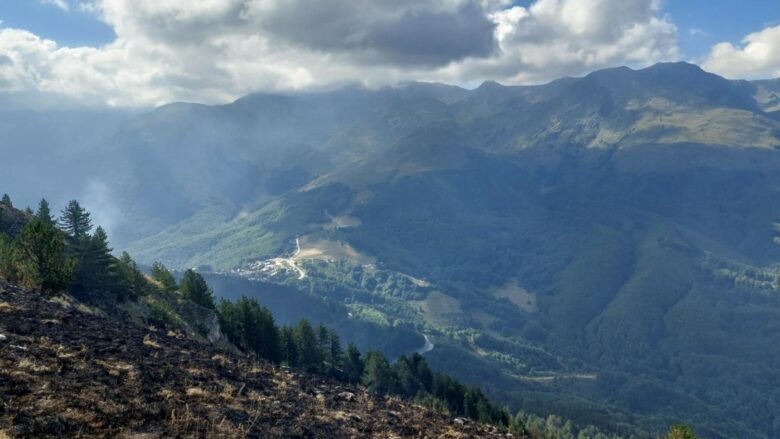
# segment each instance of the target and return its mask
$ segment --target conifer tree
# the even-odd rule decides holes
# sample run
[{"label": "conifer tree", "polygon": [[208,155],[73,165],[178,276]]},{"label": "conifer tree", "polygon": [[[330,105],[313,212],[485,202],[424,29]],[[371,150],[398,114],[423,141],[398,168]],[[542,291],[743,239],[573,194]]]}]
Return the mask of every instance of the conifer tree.
[{"label": "conifer tree", "polygon": [[50,208],[49,204],[46,199],[42,199],[39,203],[38,209],[35,214],[37,218],[46,223],[53,226],[56,226],[56,219],[51,215]]},{"label": "conifer tree", "polygon": [[415,353],[408,359],[411,365],[415,376],[419,382],[423,390],[427,392],[432,392],[433,388],[433,375],[431,370],[423,356],[419,353]]},{"label": "conifer tree", "polygon": [[92,228],[92,224],[89,213],[75,200],[71,200],[67,206],[62,212],[60,224],[63,230],[74,244],[82,242],[87,239]]},{"label": "conifer tree", "polygon": [[315,373],[320,370],[321,360],[321,354],[317,338],[314,330],[308,321],[302,319],[295,329],[295,338],[298,349],[299,366],[308,372]]},{"label": "conifer tree", "polygon": [[121,299],[135,299],[147,292],[147,282],[144,276],[141,272],[136,264],[127,252],[123,252],[118,261],[118,269],[120,280],[120,285],[122,292]]},{"label": "conifer tree", "polygon": [[171,292],[177,290],[178,287],[175,278],[165,265],[159,262],[154,262],[151,267],[151,276],[161,284],[164,291]]},{"label": "conifer tree", "polygon": [[260,357],[273,362],[280,362],[279,334],[272,315],[267,309],[260,306],[256,300],[242,296],[237,304],[239,324],[241,329],[241,337],[245,342],[246,346]]},{"label": "conifer tree", "polygon": [[182,278],[179,288],[184,297],[203,307],[211,309],[215,308],[213,293],[211,289],[201,275],[192,269],[187,269]]},{"label": "conifer tree", "polygon": [[320,355],[320,373],[328,374],[329,370],[330,360],[329,356],[330,346],[329,333],[328,329],[321,321],[316,328],[317,342]]},{"label": "conifer tree", "polygon": [[3,205],[10,208],[13,207],[10,197],[7,193],[5,193],[0,200],[0,205]]},{"label": "conifer tree", "polygon": [[118,290],[119,282],[119,273],[116,259],[111,254],[112,250],[109,246],[108,237],[104,229],[99,225],[92,236],[79,240],[76,255],[78,259],[76,266],[77,295],[93,300],[98,299],[100,294],[111,293],[118,299],[122,297],[122,292]]},{"label": "conifer tree", "polygon": [[368,389],[372,393],[379,395],[390,393],[393,386],[393,375],[389,363],[382,353],[375,351],[369,351],[365,356],[363,377],[362,382]]},{"label": "conifer tree", "polygon": [[290,367],[295,367],[299,366],[298,353],[298,349],[293,328],[286,326],[280,329],[280,346],[281,348],[283,361]]},{"label": "conifer tree", "polygon": [[13,242],[5,233],[0,233],[0,276],[8,280],[16,280],[16,271],[14,257],[14,251]]},{"label": "conifer tree", "polygon": [[13,264],[13,272],[21,284],[30,288],[38,288],[46,292],[53,293],[63,290],[69,285],[73,271],[73,261],[66,256],[64,240],[60,232],[49,225],[36,218],[27,223],[13,244],[10,257]]},{"label": "conifer tree", "polygon": [[25,213],[30,216],[33,216],[34,214],[33,209],[32,211],[31,207],[27,206],[24,210]]},{"label": "conifer tree", "polygon": [[341,346],[341,342],[339,337],[335,330],[331,329],[329,333],[330,346],[329,347],[329,354],[330,368],[329,375],[339,378],[343,372],[344,360],[344,354]]},{"label": "conifer tree", "polygon": [[349,343],[347,347],[344,363],[344,370],[343,375],[346,381],[352,384],[358,384],[361,380],[363,374],[364,366],[360,351],[358,349],[354,344]]}]

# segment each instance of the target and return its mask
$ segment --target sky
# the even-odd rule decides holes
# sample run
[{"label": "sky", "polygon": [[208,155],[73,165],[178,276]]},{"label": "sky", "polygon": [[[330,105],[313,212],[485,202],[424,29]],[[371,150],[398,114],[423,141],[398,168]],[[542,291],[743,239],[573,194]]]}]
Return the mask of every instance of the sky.
[{"label": "sky", "polygon": [[0,93],[62,96],[91,104],[130,107],[154,106],[174,101],[225,103],[251,92],[320,89],[356,82],[372,87],[412,80],[443,82],[473,87],[488,79],[507,84],[538,84],[564,76],[579,76],[598,69],[623,65],[639,68],[663,61],[687,61],[701,65],[704,69],[734,79],[780,78],[780,7],[775,0],[728,1],[724,0],[0,0]]}]

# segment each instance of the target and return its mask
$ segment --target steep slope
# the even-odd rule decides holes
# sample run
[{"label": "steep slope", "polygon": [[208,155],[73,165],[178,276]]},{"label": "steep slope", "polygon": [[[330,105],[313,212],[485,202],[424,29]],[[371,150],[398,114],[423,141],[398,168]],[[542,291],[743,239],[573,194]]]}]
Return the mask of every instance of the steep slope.
[{"label": "steep slope", "polygon": [[61,301],[48,301],[38,294],[0,282],[0,402],[0,432],[15,437],[56,437],[77,435],[81,437],[169,437],[173,436],[232,437],[414,437],[424,433],[430,437],[506,437],[495,429],[463,420],[454,420],[392,399],[373,398],[362,390],[292,372],[261,362],[255,362],[184,339],[180,339],[122,321],[98,316]]}]

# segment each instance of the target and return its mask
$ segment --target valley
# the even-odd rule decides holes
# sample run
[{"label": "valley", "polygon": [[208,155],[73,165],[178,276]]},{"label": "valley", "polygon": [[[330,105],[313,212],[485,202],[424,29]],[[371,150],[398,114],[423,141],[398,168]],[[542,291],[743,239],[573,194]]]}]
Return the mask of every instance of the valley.
[{"label": "valley", "polygon": [[[59,203],[96,181],[107,184],[108,213],[118,209],[123,215],[111,224],[116,248],[128,251],[145,266],[159,261],[178,270],[197,267],[221,298],[235,300],[243,294],[257,299],[285,324],[304,318],[325,323],[358,346],[378,348],[391,358],[418,351],[435,367],[484,390],[495,401],[539,415],[561,414],[581,425],[593,424],[618,435],[651,438],[674,422],[691,423],[703,437],[765,439],[780,436],[780,396],[777,392],[780,326],[780,255],[777,227],[780,211],[780,123],[771,97],[776,82],[731,81],[686,63],[662,63],[643,69],[614,68],[536,86],[504,86],[489,81],[472,90],[422,83],[372,89],[358,87],[290,94],[257,93],[225,105],[172,104],[137,114],[116,114],[121,129],[96,133],[44,181],[33,181],[0,162],[0,187],[19,188],[21,201],[51,192]],[[8,117],[0,122],[16,143],[56,157],[58,149],[77,142],[70,136],[44,136],[45,124],[21,129]],[[65,172],[77,163],[89,164],[88,176]],[[33,160],[20,155],[14,168],[36,167]],[[86,124],[87,113],[73,117]]]}]

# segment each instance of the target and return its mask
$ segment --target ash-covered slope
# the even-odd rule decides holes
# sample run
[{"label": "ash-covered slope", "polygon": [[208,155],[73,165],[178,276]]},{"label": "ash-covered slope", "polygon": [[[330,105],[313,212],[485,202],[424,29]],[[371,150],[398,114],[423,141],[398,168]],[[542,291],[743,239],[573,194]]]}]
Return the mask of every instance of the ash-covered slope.
[{"label": "ash-covered slope", "polygon": [[323,437],[440,437],[504,437],[495,428],[459,419],[452,419],[391,398],[374,398],[361,389],[289,371],[264,362],[251,361],[184,338],[179,338],[123,321],[98,315],[75,303],[60,299],[53,301],[0,280],[0,376],[0,437],[124,437],[131,438],[188,437]]}]

